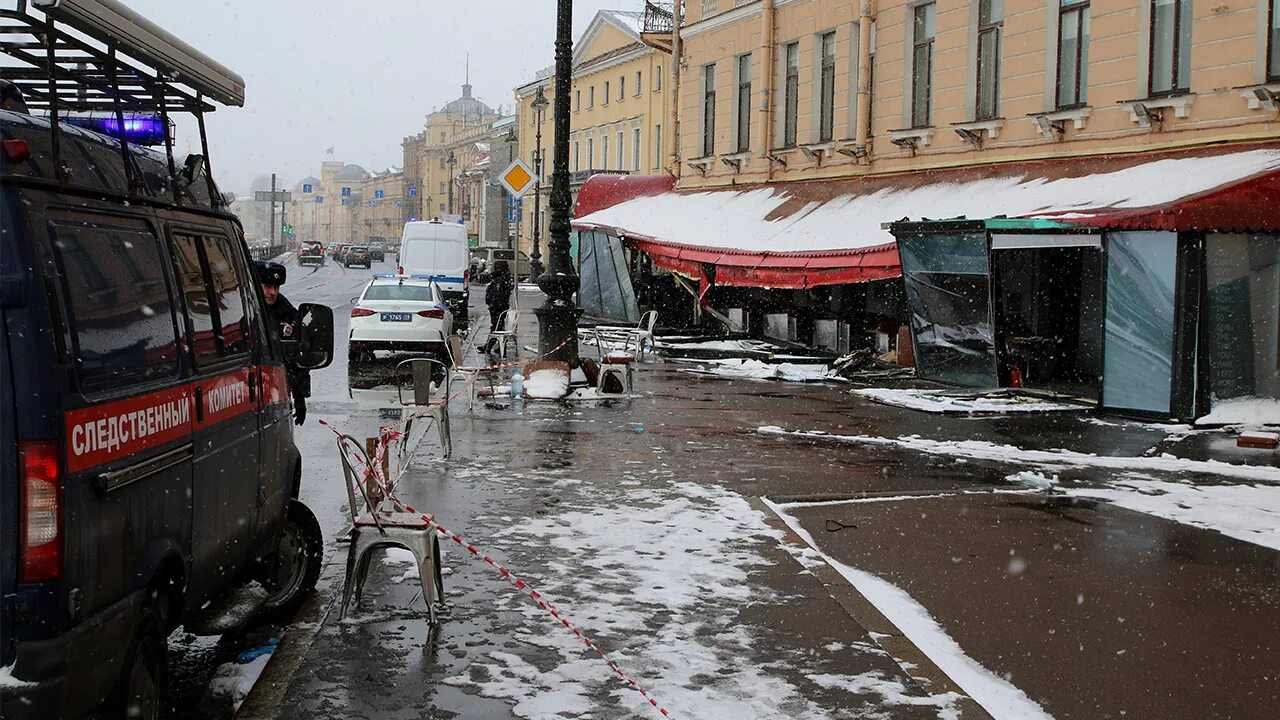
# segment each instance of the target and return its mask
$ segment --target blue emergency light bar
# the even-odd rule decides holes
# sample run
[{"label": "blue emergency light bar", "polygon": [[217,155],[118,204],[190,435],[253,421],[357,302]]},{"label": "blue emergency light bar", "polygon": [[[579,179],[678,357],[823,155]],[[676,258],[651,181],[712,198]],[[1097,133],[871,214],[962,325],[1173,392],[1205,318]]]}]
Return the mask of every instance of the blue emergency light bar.
[{"label": "blue emergency light bar", "polygon": [[[123,118],[123,137],[128,141],[138,145],[151,146],[164,144],[168,133],[167,125],[162,116],[151,114],[125,114]],[[61,118],[66,123],[117,138],[121,137],[121,124],[116,115],[88,114],[70,114]]]},{"label": "blue emergency light bar", "polygon": [[376,273],[371,276],[377,279],[420,279],[433,280],[444,279],[448,280],[449,276],[441,274],[434,275],[416,274],[409,275],[388,273]]}]

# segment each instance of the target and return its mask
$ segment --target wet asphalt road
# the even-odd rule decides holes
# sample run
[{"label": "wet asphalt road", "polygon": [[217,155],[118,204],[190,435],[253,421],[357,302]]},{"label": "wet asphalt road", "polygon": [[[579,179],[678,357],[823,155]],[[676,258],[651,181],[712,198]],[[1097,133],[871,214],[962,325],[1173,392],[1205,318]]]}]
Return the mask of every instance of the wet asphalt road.
[{"label": "wet asphalt road", "polygon": [[[771,425],[849,435],[921,435],[940,440],[982,439],[1032,449],[1069,447],[1111,456],[1179,450],[1194,458],[1220,442],[1208,435],[1170,441],[1162,428],[1127,423],[1093,424],[1073,414],[974,419],[934,416],[869,404],[833,387],[728,380],[689,375],[656,363],[643,368],[636,385],[642,396],[622,406],[548,407],[495,405],[453,414],[455,457],[445,463],[431,440],[424,441],[402,492],[564,602],[562,606],[681,717],[908,718],[940,716],[930,698],[956,688],[871,613],[862,612],[844,584],[810,563],[796,538],[759,527],[759,538],[717,535],[744,510],[725,498],[766,496],[778,502],[914,495],[920,498],[794,509],[794,516],[832,558],[874,573],[909,591],[969,655],[1060,718],[1269,718],[1277,700],[1276,647],[1280,647],[1280,554],[1207,531],[1089,501],[1062,504],[989,492],[1007,488],[1008,464],[915,453],[901,448],[762,436],[754,428]],[[305,459],[303,497],[318,514],[330,547],[314,629],[304,627],[292,672],[270,676],[245,718],[516,718],[564,711],[568,717],[652,717],[651,711],[597,660],[564,642],[563,632],[486,567],[446,548],[446,616],[439,628],[428,629],[415,579],[393,560],[377,565],[362,607],[350,622],[337,624],[331,598],[340,590],[345,549],[332,543],[348,522],[331,434],[313,421],[321,417],[361,438],[387,422],[349,393],[345,350],[340,341],[334,366],[316,374],[310,417],[296,439]],[[285,287],[291,299],[334,305],[338,336],[345,338],[346,305],[368,275],[330,265]],[[201,699],[200,675],[260,638],[249,636],[189,648],[188,717],[225,718],[228,712]],[[691,558],[741,571],[737,584],[717,585],[687,567]],[[902,693],[894,699],[867,686],[830,687],[837,677],[886,680]],[[1095,482],[1098,471],[1065,469],[1063,482]],[[691,597],[664,583],[667,568],[688,580]],[[986,717],[971,701],[955,705],[959,718]],[[1232,462],[1276,463],[1255,453]],[[1025,569],[1012,574],[1011,552]],[[745,514],[739,528],[757,527]]]}]

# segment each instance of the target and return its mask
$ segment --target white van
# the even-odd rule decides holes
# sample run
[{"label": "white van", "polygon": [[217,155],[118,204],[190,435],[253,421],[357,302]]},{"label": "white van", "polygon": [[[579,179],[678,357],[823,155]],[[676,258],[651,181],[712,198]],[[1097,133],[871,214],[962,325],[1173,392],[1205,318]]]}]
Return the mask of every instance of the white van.
[{"label": "white van", "polygon": [[469,276],[468,242],[465,225],[433,219],[429,221],[414,221],[405,224],[400,245],[399,258],[400,274],[427,277],[434,280],[442,291],[445,302],[449,306],[456,325],[462,327],[468,326]]}]

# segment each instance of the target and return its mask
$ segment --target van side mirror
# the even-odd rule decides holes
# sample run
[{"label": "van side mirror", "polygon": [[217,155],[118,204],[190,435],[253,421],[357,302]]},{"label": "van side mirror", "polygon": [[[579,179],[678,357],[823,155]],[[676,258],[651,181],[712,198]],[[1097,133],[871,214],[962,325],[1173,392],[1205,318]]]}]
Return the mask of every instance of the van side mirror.
[{"label": "van side mirror", "polygon": [[299,336],[295,363],[299,368],[307,370],[320,369],[328,366],[333,360],[334,330],[334,322],[332,309],[326,305],[310,303],[303,303],[298,307],[299,317]]},{"label": "van side mirror", "polygon": [[178,180],[179,186],[183,189],[190,187],[195,183],[196,178],[200,176],[204,169],[205,163],[205,157],[200,154],[189,154],[186,158]]}]

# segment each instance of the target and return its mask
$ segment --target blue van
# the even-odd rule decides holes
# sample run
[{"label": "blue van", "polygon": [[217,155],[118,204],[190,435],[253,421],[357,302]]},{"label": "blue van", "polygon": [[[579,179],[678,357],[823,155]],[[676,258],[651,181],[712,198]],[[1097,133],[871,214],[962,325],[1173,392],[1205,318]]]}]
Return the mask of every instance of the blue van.
[{"label": "blue van", "polygon": [[[0,49],[49,42],[59,48],[59,78],[85,80],[82,87],[42,84],[34,72],[6,74],[0,136],[0,718],[77,718],[93,713],[112,718],[159,718],[165,713],[166,639],[176,626],[212,627],[209,616],[235,600],[252,597],[251,607],[287,617],[314,588],[321,566],[322,537],[315,516],[298,501],[302,461],[295,444],[285,362],[309,368],[325,367],[332,356],[332,312],[325,306],[301,305],[303,335],[288,349],[271,331],[241,227],[209,176],[204,154],[174,163],[167,125],[169,112],[207,113],[212,96],[231,104],[244,96],[239,78],[112,0],[64,2],[40,14],[38,0],[4,16],[28,31],[4,34]],[[133,63],[150,56],[147,40],[182,51],[151,76],[139,75]],[[160,117],[164,153],[128,141]],[[90,61],[129,79],[130,87],[105,88]],[[121,98],[154,99],[158,114],[121,107]],[[98,49],[94,42],[130,46],[130,61]],[[65,114],[97,103],[115,112]],[[93,25],[93,17],[110,18],[111,27]]]}]

